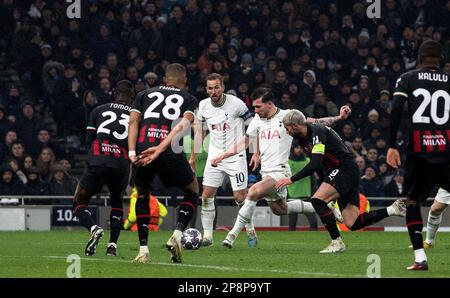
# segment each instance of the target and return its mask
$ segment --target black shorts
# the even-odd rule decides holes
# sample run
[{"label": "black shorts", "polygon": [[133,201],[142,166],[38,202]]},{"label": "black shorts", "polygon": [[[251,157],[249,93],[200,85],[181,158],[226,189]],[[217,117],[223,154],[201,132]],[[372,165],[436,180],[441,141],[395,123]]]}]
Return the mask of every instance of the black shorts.
[{"label": "black shorts", "polygon": [[123,169],[100,166],[89,166],[88,164],[80,181],[80,186],[86,190],[92,195],[100,192],[103,186],[106,185],[111,193],[111,197],[121,196],[127,186],[129,177],[129,167],[121,168]]},{"label": "black shorts", "polygon": [[135,167],[135,186],[141,188],[151,190],[151,184],[153,181],[155,175],[158,175],[165,187],[173,186],[180,187],[188,186],[194,179],[194,174],[184,154],[164,153],[148,165],[143,167]]},{"label": "black shorts", "polygon": [[360,203],[359,196],[360,172],[356,164],[349,162],[345,162],[347,163],[342,163],[339,167],[333,170],[327,175],[325,177],[323,181],[331,185],[336,189],[339,194],[338,203],[340,209],[342,210],[349,204],[359,207]]},{"label": "black shorts", "polygon": [[436,185],[450,192],[450,162],[437,164],[431,164],[425,159],[415,156],[408,155],[406,159],[405,166],[404,195],[409,199],[419,202],[427,199],[431,191]]}]

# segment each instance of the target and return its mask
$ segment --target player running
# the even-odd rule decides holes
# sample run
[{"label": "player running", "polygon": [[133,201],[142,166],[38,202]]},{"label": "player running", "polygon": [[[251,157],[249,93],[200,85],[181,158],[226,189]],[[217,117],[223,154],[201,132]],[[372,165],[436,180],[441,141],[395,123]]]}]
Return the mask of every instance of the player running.
[{"label": "player running", "polygon": [[333,214],[328,207],[329,203],[337,200],[343,217],[343,222],[350,230],[354,231],[375,223],[389,216],[405,216],[405,209],[403,201],[397,200],[389,207],[361,214],[359,212],[359,190],[360,174],[352,153],[334,130],[319,123],[307,123],[305,117],[300,111],[292,110],[283,117],[283,124],[287,131],[311,156],[310,163],[299,172],[290,177],[280,179],[276,184],[276,188],[282,188],[323,169],[325,178],[311,199],[314,209],[332,238],[330,245],[320,252],[325,253],[333,253],[345,251],[346,247],[342,240]]},{"label": "player running", "polygon": [[[288,162],[292,139],[284,128],[282,122],[283,117],[291,110],[281,110],[274,105],[275,100],[272,91],[267,88],[256,88],[251,96],[256,115],[250,123],[245,136],[241,138],[231,147],[227,151],[211,161],[211,166],[218,166],[225,159],[237,154],[249,146],[251,139],[260,154],[261,160],[261,170],[262,180],[253,185],[248,191],[244,204],[238,213],[238,217],[233,228],[222,243],[225,247],[232,248],[235,240],[240,232],[253,216],[257,201],[264,198],[268,203],[273,213],[277,215],[283,215],[293,213],[311,213],[315,212],[311,203],[298,200],[286,202],[287,192],[287,188],[275,189],[276,181],[291,175],[290,168]],[[341,112],[339,116],[320,119],[309,118],[308,121],[313,122],[319,121],[330,125],[338,120],[347,118],[350,111],[348,106],[341,108]],[[334,208],[331,204],[329,208]]]},{"label": "player running", "polygon": [[[229,177],[231,183],[236,204],[240,206],[242,205],[247,193],[247,177],[248,179],[246,152],[244,150],[233,156],[226,159],[216,167],[211,167],[211,160],[217,157],[228,149],[236,140],[244,135],[244,123],[248,124],[251,120],[252,116],[244,102],[240,99],[232,95],[224,93],[224,88],[223,77],[219,74],[213,73],[206,76],[206,92],[210,96],[200,102],[197,114],[197,118],[201,123],[197,127],[194,139],[194,144],[202,144],[206,134],[204,127],[205,122],[210,134],[210,140],[208,150],[208,158],[204,172],[203,179],[202,208],[201,215],[202,225],[204,230],[202,246],[209,246],[213,244],[213,223],[216,216],[214,198],[218,189],[223,183],[225,176]],[[245,224],[249,247],[255,247],[257,243],[256,233],[252,222]],[[193,149],[189,162],[195,171],[195,159],[197,148]],[[253,156],[250,165],[259,163],[253,160],[259,156]]]},{"label": "player running", "polygon": [[[450,193],[440,187],[436,195],[433,203],[429,210],[428,217],[426,232],[426,240],[424,240],[423,245],[425,249],[434,248],[435,242],[436,234],[440,226],[442,219],[442,214],[445,210],[450,204]],[[408,248],[414,248],[411,244]]]},{"label": "player running", "polygon": [[401,163],[400,155],[396,147],[396,135],[400,124],[404,103],[408,103],[409,141],[405,164],[404,192],[407,200],[406,222],[411,242],[413,246],[416,261],[406,270],[428,270],[427,257],[423,248],[423,239],[422,234],[423,224],[420,209],[421,202],[426,200],[432,188],[437,185],[446,191],[450,191],[450,85],[449,76],[438,67],[442,58],[442,49],[440,44],[433,40],[427,40],[419,47],[418,68],[401,75],[397,82],[392,105],[389,147],[387,161],[390,166],[397,168]]},{"label": "player running", "polygon": [[114,103],[108,103],[97,107],[91,112],[87,128],[87,143],[90,147],[88,154],[87,167],[75,191],[73,207],[74,213],[79,219],[80,223],[90,231],[90,238],[85,250],[87,256],[95,255],[98,242],[105,232],[100,226],[96,225],[87,207],[91,197],[101,191],[102,187],[106,185],[110,191],[111,211],[110,217],[111,233],[106,253],[109,256],[117,256],[117,243],[122,225],[123,214],[122,199],[125,189],[128,183],[130,166],[127,154],[127,141],[130,104],[134,96],[134,89],[131,81],[123,80],[117,83],[114,93]]},{"label": "player running", "polygon": [[[181,138],[181,132],[185,129],[190,128],[190,124],[194,121],[194,111],[198,104],[197,99],[183,89],[187,80],[185,67],[180,64],[175,63],[167,65],[164,80],[165,85],[156,87],[140,92],[136,97],[133,103],[130,115],[129,136],[128,140],[130,161],[136,166],[135,184],[138,192],[136,207],[136,211],[140,249],[134,261],[141,263],[149,262],[150,258],[148,248],[148,229],[150,214],[148,199],[151,189],[151,184],[156,173],[165,186],[178,186],[184,191],[184,197],[179,207],[176,228],[166,244],[167,249],[172,253],[172,261],[177,263],[182,262],[181,247],[181,239],[182,233],[191,220],[196,208],[198,197],[198,183],[184,154],[181,147],[176,141]],[[181,117],[181,121],[176,125],[176,121]]]}]

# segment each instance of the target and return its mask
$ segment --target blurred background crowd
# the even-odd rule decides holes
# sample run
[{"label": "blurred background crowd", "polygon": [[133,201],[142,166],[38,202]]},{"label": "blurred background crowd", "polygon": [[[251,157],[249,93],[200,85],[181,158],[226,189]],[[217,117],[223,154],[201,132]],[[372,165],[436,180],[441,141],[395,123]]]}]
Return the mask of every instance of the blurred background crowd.
[{"label": "blurred background crowd", "polygon": [[[386,163],[386,144],[391,100],[397,78],[404,72],[415,68],[418,47],[423,40],[432,39],[439,41],[445,50],[444,69],[450,73],[450,45],[449,41],[450,1],[404,0],[381,0],[381,19],[371,19],[366,16],[367,1],[289,0],[285,1],[157,0],[82,0],[81,19],[67,18],[65,1],[41,0],[0,0],[0,161],[1,165],[0,194],[35,194],[68,195],[73,194],[86,150],[84,130],[90,111],[98,105],[111,102],[114,84],[121,79],[129,79],[139,91],[161,84],[165,66],[176,61],[186,66],[188,73],[188,88],[199,100],[206,97],[204,79],[207,74],[215,72],[224,75],[226,92],[238,96],[252,109],[249,96],[254,88],[264,86],[272,88],[280,108],[298,108],[313,118],[337,115],[341,105],[349,104],[353,110],[350,118],[335,128],[355,154],[362,178],[361,192],[368,196],[399,196],[404,173],[401,169],[393,172]],[[404,133],[398,133],[397,141],[401,152],[405,150]],[[252,173],[250,181],[258,180],[258,174]]]}]

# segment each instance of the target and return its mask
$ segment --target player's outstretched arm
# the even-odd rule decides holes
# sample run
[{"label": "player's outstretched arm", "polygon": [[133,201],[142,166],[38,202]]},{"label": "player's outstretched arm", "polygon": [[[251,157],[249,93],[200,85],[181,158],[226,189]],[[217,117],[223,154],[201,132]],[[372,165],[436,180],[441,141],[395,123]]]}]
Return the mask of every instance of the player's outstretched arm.
[{"label": "player's outstretched arm", "polygon": [[320,123],[327,126],[331,126],[338,122],[338,121],[347,119],[350,116],[351,112],[351,108],[347,105],[345,105],[340,108],[340,112],[338,116],[320,118],[316,118],[308,117],[306,121],[309,123]]},{"label": "player's outstretched arm", "polygon": [[186,129],[190,127],[194,120],[194,117],[192,113],[184,113],[183,117],[179,123],[173,128],[164,140],[157,146],[151,147],[143,151],[139,157],[138,165],[145,165],[156,159],[160,154],[168,149],[174,139],[181,133]]},{"label": "player's outstretched arm", "polygon": [[311,175],[315,172],[319,171],[321,169],[322,161],[325,150],[325,148],[322,144],[318,144],[313,147],[313,152],[311,156],[311,161],[300,171],[289,178],[285,178],[278,180],[275,186],[278,189],[289,185],[295,182]]},{"label": "player's outstretched arm", "polygon": [[194,128],[194,138],[191,150],[191,154],[189,159],[189,163],[193,171],[195,171],[196,165],[196,154],[201,153],[204,140],[206,136],[206,131],[203,127],[203,126],[202,122],[196,119],[193,126]]},{"label": "player's outstretched arm", "polygon": [[246,135],[240,138],[224,153],[211,161],[211,166],[216,167],[222,160],[235,155],[247,149],[250,143],[250,138]]}]

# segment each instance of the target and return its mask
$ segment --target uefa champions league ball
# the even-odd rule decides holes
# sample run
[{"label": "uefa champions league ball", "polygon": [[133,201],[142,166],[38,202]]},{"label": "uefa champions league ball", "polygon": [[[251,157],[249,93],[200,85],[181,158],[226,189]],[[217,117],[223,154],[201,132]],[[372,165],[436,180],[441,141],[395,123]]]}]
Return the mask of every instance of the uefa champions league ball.
[{"label": "uefa champions league ball", "polygon": [[202,240],[202,236],[200,231],[194,228],[189,228],[184,231],[182,235],[181,242],[182,245],[184,249],[191,250],[195,250],[200,248]]}]

